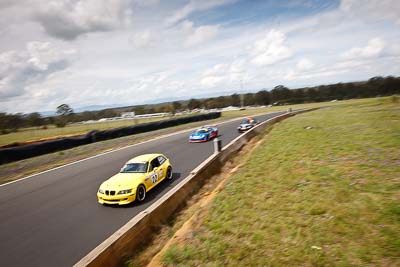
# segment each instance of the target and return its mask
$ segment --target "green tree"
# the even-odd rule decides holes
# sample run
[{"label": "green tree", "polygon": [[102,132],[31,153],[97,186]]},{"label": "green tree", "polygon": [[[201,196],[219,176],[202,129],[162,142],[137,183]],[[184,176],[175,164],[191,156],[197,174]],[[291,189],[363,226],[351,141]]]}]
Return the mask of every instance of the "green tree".
[{"label": "green tree", "polygon": [[396,78],[392,76],[387,76],[389,77],[386,77],[383,83],[383,90],[379,93],[385,94],[383,95],[395,94],[399,94],[400,92],[400,78]]},{"label": "green tree", "polygon": [[271,96],[272,102],[284,102],[290,99],[291,99],[291,90],[288,88],[282,85],[277,85],[271,92]]},{"label": "green tree", "polygon": [[292,97],[295,103],[303,103],[305,99],[305,94],[303,89],[295,89],[297,90],[293,90],[292,95]]},{"label": "green tree", "polygon": [[306,95],[308,100],[311,101],[316,101],[318,97],[318,93],[317,93],[316,89],[312,88],[307,88],[305,92]]},{"label": "green tree", "polygon": [[27,127],[28,126],[41,126],[45,124],[45,122],[44,120],[38,112],[34,112],[27,115],[25,119]]},{"label": "green tree", "polygon": [[228,98],[224,96],[220,96],[218,97],[213,99],[214,101],[215,108],[223,108],[229,106],[229,102],[230,102]]},{"label": "green tree", "polygon": [[8,114],[1,112],[0,115],[0,128],[1,134],[5,134],[8,133],[9,126],[8,119]]},{"label": "green tree", "polygon": [[56,112],[59,115],[65,116],[68,115],[73,114],[73,109],[67,104],[62,104],[58,106]]},{"label": "green tree", "polygon": [[105,109],[98,112],[99,119],[100,118],[109,118],[116,117],[118,115],[114,110],[110,109]]},{"label": "green tree", "polygon": [[73,119],[73,109],[67,104],[62,104],[58,106],[56,112],[59,116],[56,117],[55,121],[55,125],[58,127],[65,127],[67,123]]},{"label": "green tree", "polygon": [[260,105],[269,105],[270,103],[270,94],[269,92],[265,90],[260,90],[262,91],[257,92],[254,97],[255,99],[255,104]]},{"label": "green tree", "polygon": [[198,108],[202,107],[201,106],[201,102],[199,100],[195,99],[191,98],[193,99],[190,99],[187,105],[187,107],[191,110]]},{"label": "green tree", "polygon": [[245,94],[244,95],[244,105],[247,106],[255,105],[256,104],[256,100],[254,94],[252,93],[247,93]]},{"label": "green tree", "polygon": [[240,98],[239,94],[235,94],[237,93],[231,95],[231,101],[230,105],[237,107],[240,107],[241,103],[240,105]]},{"label": "green tree", "polygon": [[20,113],[16,113],[18,114],[11,114],[7,115],[7,128],[12,131],[18,131],[18,129],[22,127],[24,123],[23,115]]},{"label": "green tree", "polygon": [[174,114],[179,111],[180,111],[181,107],[182,109],[182,105],[179,101],[176,101],[172,102],[172,113]]}]

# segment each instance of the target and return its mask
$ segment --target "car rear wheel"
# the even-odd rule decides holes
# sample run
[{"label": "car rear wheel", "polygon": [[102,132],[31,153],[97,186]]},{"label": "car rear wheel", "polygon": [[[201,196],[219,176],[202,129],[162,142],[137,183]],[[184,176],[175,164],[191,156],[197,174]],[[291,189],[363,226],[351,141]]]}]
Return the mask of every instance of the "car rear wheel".
[{"label": "car rear wheel", "polygon": [[146,190],[144,186],[145,185],[139,185],[136,192],[136,200],[139,202],[145,201],[144,200],[146,196]]},{"label": "car rear wheel", "polygon": [[172,168],[170,165],[167,170],[166,176],[167,180],[172,180],[173,177]]}]

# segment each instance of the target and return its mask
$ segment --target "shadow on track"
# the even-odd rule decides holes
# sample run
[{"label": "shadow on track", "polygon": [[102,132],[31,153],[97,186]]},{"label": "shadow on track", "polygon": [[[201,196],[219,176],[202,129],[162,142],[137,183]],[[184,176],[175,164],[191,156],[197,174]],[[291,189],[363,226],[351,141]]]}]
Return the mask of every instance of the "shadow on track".
[{"label": "shadow on track", "polygon": [[132,203],[125,205],[120,205],[104,204],[102,205],[106,207],[121,208],[133,208],[139,206],[148,206],[150,205],[164,194],[168,191],[167,188],[171,188],[175,186],[178,182],[177,180],[181,177],[181,173],[176,172],[172,174],[172,179],[170,180],[164,180],[150,191],[146,192],[146,197],[144,201],[142,202],[133,201]]}]

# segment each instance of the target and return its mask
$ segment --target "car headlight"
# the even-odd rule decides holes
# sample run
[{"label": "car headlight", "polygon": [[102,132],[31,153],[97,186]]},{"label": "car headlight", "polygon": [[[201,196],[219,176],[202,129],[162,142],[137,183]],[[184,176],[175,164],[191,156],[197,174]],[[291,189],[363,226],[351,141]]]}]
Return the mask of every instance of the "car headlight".
[{"label": "car headlight", "polygon": [[132,192],[132,189],[129,189],[125,190],[120,190],[118,193],[118,195],[124,194],[128,194]]},{"label": "car headlight", "polygon": [[101,194],[104,194],[104,191],[101,189],[100,189],[97,191]]}]

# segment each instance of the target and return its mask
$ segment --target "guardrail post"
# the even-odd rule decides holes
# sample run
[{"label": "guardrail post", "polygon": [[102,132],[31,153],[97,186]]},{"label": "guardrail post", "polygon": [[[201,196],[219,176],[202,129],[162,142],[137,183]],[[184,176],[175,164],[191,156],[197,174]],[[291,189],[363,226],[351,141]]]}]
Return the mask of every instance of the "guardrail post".
[{"label": "guardrail post", "polygon": [[216,137],[213,141],[214,145],[214,154],[218,154],[221,151],[222,147],[222,140],[220,140],[217,138]]}]

